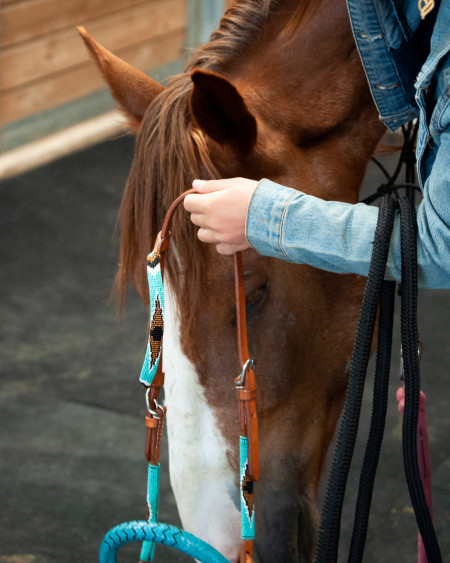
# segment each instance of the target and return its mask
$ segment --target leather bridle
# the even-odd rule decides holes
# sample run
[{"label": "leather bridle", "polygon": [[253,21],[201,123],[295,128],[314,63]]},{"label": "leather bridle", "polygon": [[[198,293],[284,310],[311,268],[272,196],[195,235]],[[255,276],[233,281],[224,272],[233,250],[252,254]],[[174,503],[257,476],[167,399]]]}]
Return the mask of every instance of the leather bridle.
[{"label": "leather bridle", "polygon": [[[238,396],[240,429],[241,437],[246,439],[248,454],[248,467],[246,473],[246,490],[248,495],[248,479],[252,483],[258,480],[260,471],[259,464],[259,450],[256,402],[255,362],[249,355],[247,335],[244,279],[242,253],[238,252],[234,254],[234,269],[237,330],[237,344],[241,373],[235,380],[235,384]],[[146,444],[146,459],[153,465],[158,465],[159,459],[161,434],[163,423],[166,413],[166,407],[158,403],[159,394],[164,384],[164,373],[162,367],[162,361],[160,361],[155,375],[152,382],[147,389],[147,408],[148,412],[146,418],[147,435]],[[171,234],[170,228],[175,211],[186,196],[196,191],[191,189],[183,193],[172,203],[167,212],[160,232],[157,237],[153,252],[158,252],[162,278],[164,273],[164,264],[165,252],[169,245]],[[253,536],[242,533],[240,552],[235,563],[253,563]],[[239,483],[242,490],[242,475]],[[253,495],[253,486],[249,487]]]}]

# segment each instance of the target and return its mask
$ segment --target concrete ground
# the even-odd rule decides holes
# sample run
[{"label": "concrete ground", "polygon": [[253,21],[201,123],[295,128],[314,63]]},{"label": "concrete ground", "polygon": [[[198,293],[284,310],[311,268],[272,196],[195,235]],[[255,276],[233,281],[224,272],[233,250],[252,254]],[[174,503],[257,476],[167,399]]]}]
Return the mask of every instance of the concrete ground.
[{"label": "concrete ground", "polygon": [[[124,138],[92,148],[0,184],[1,219],[0,234],[1,278],[0,371],[0,563],[94,562],[103,533],[120,521],[144,518],[146,467],[143,452],[145,430],[143,426],[144,405],[142,391],[137,379],[143,355],[147,314],[134,293],[129,295],[126,316],[120,321],[109,295],[117,261],[117,242],[112,236],[117,211],[132,155],[133,140]],[[427,399],[436,528],[445,560],[450,555],[449,420],[448,396],[449,356],[449,291],[420,291],[419,327],[424,346],[422,380]],[[395,408],[398,358],[395,351],[388,422],[375,491],[365,561],[406,563],[416,560],[416,525],[403,476],[400,437],[401,420]],[[167,476],[167,448],[162,455],[161,521],[180,524]],[[342,553],[346,550],[351,525],[350,506],[356,494],[357,473],[351,473],[343,525]],[[370,408],[366,397],[355,462],[360,461]],[[192,560],[160,547],[155,561],[166,562]],[[137,561],[136,545],[121,551],[120,561]],[[397,335],[393,351],[399,348]],[[376,182],[372,174],[367,183]]]}]

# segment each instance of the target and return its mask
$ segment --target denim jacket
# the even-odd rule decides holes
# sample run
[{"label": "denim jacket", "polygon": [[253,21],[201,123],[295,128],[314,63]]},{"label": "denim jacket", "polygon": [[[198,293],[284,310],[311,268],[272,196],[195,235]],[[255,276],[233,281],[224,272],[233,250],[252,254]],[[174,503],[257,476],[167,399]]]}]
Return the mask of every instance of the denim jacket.
[{"label": "denim jacket", "polygon": [[[418,116],[419,126],[416,151],[419,182],[423,193],[423,199],[417,210],[418,234],[418,274],[420,286],[432,288],[450,288],[450,0],[441,0],[420,26],[420,16],[416,0],[347,0],[349,14],[356,43],[380,118],[392,130]],[[369,266],[378,212],[378,208],[360,204],[355,205],[339,202],[329,202],[262,179],[254,193],[247,212],[246,229],[247,240],[260,254],[281,258],[291,262],[304,263],[333,272],[367,275]],[[401,274],[399,220],[396,216],[386,272],[387,277],[399,280]],[[431,45],[425,61],[423,55],[427,44]]]}]

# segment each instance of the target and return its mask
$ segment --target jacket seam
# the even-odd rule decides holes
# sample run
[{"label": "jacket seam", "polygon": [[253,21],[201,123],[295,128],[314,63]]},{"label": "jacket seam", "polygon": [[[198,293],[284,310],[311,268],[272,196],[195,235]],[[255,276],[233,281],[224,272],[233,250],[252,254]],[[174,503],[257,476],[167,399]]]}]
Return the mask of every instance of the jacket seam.
[{"label": "jacket seam", "polygon": [[258,189],[263,181],[268,180],[265,178],[261,178],[263,179],[259,180],[252,194],[249,202],[247,208],[245,224],[244,236],[245,236],[247,242],[253,247],[249,239],[248,232],[248,228],[250,212],[250,209],[256,193]]},{"label": "jacket seam", "polygon": [[278,245],[279,249],[285,257],[291,260],[291,258],[288,253],[287,253],[283,247],[282,242],[282,232],[283,226],[287,213],[287,209],[292,199],[298,193],[292,193],[285,202],[280,220],[278,238]]}]

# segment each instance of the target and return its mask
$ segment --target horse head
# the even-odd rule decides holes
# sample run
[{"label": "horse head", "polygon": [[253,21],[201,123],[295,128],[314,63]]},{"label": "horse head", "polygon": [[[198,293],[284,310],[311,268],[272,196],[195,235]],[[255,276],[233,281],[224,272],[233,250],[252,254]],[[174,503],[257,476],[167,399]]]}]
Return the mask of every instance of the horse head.
[{"label": "horse head", "polygon": [[[135,155],[121,206],[122,242],[118,286],[124,291],[129,276],[146,301],[145,259],[171,202],[197,178],[245,176],[257,180],[264,177],[328,200],[356,202],[366,165],[382,132],[351,32],[345,2],[243,1],[233,2],[210,41],[193,52],[185,72],[172,78],[166,88],[112,55],[81,31],[113,94],[138,130]],[[244,252],[247,322],[251,356],[256,358],[261,474],[255,489],[256,509],[256,553],[259,562],[309,561],[313,555],[317,516],[315,500],[326,456],[343,403],[364,280],[354,275],[339,275],[261,256],[251,250]],[[185,211],[178,211],[173,223],[172,244],[166,263],[168,302],[164,348],[171,480],[184,527],[217,547],[228,558],[236,556],[239,544],[238,434],[237,401],[233,382],[239,370],[236,342],[232,259],[200,243]]]}]

